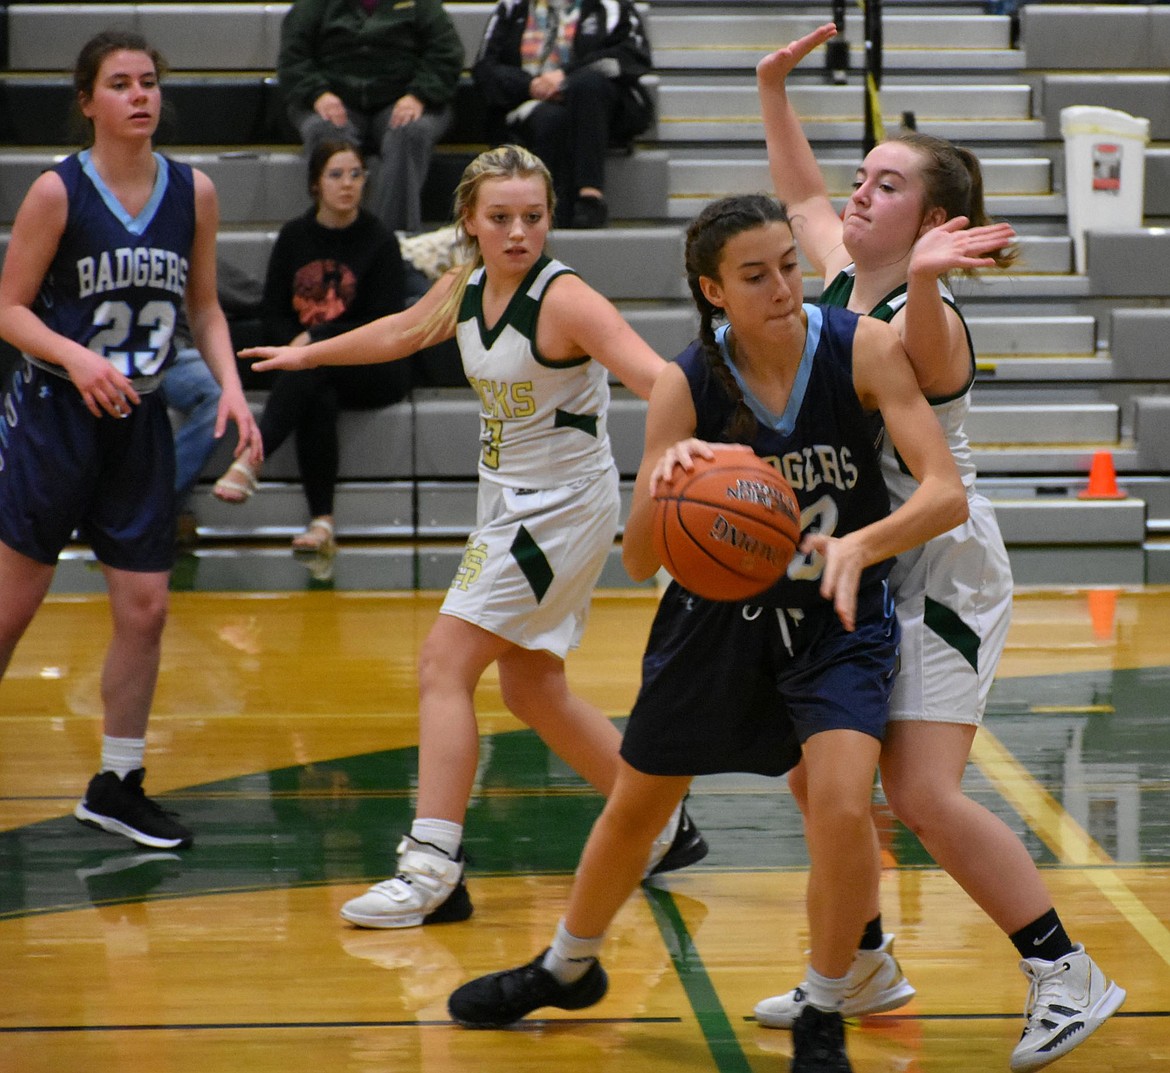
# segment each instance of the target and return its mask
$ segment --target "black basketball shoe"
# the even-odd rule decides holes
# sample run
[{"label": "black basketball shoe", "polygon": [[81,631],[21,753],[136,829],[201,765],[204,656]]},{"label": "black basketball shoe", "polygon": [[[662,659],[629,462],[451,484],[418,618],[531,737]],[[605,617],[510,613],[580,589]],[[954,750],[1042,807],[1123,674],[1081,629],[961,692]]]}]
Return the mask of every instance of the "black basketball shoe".
[{"label": "black basketball shoe", "polygon": [[448,1009],[453,1019],[463,1026],[471,1028],[495,1028],[510,1025],[538,1008],[549,1006],[569,1010],[581,1009],[595,1004],[603,998],[608,988],[608,979],[599,962],[594,960],[585,974],[573,984],[562,984],[542,965],[547,949],[526,965],[482,976],[459,987],[449,996]]},{"label": "black basketball shoe", "polygon": [[701,860],[708,854],[710,848],[686,810],[684,801],[673,837],[668,845],[656,840],[653,845],[644,878],[684,868]]},{"label": "black basketball shoe", "polygon": [[193,833],[173,818],[176,814],[164,809],[143,792],[145,770],[140,768],[130,772],[122,779],[112,771],[101,772],[91,779],[83,799],[75,806],[74,815],[82,824],[126,837],[139,844],[158,849],[188,848],[193,842]]},{"label": "black basketball shoe", "polygon": [[852,1073],[852,1068],[846,1054],[844,1042],[844,1024],[840,1012],[826,1012],[807,1004],[793,1025],[793,1056],[790,1073]]}]

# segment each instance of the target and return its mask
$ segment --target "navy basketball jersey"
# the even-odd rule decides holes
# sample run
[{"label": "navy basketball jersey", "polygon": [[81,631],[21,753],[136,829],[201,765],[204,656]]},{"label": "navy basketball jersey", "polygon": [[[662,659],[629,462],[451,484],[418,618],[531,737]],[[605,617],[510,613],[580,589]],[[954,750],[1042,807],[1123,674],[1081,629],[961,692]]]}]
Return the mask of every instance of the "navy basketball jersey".
[{"label": "navy basketball jersey", "polygon": [[[130,379],[158,375],[173,358],[172,336],[184,301],[190,252],[195,234],[194,180],[191,168],[156,153],[157,173],[152,195],[140,214],[131,218],[102,181],[85,150],[55,165],[68,193],[67,225],[33,308],[49,327],[103,356]],[[29,359],[54,375],[64,375],[61,367]]]},{"label": "navy basketball jersey", "polygon": [[[715,333],[720,352],[757,420],[757,431],[749,446],[778,469],[791,484],[801,508],[801,530],[840,536],[887,516],[891,507],[880,464],[880,447],[885,429],[877,412],[864,410],[853,384],[852,348],[858,315],[845,310],[805,304],[808,328],[804,351],[785,411],[778,415],[769,413],[745,386],[728,353],[725,325]],[[736,404],[712,370],[703,346],[696,341],[676,359],[688,379],[697,416],[696,437],[711,442],[731,442],[726,430]],[[821,557],[796,554],[789,566],[786,577],[765,593],[748,601],[753,604],[796,608],[824,605],[818,590],[823,564]],[[862,586],[886,577],[893,560],[869,566],[862,576]]]}]

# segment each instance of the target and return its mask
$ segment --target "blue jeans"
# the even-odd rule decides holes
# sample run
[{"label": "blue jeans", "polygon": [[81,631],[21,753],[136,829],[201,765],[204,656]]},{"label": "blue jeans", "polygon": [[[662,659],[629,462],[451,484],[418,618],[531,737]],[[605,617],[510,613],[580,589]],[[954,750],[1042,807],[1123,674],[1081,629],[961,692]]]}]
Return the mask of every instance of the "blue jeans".
[{"label": "blue jeans", "polygon": [[216,444],[214,431],[221,388],[196,348],[184,348],[179,351],[175,361],[166,371],[159,392],[170,409],[182,415],[182,421],[175,434],[176,472],[175,484],[177,509],[180,513],[186,509],[188,497]]}]

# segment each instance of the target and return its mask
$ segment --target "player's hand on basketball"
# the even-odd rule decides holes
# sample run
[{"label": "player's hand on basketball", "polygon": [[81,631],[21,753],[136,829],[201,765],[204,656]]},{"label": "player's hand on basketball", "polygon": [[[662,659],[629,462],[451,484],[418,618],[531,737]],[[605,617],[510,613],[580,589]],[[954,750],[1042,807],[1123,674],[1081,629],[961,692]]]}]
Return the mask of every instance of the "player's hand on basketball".
[{"label": "player's hand on basketball", "polygon": [[666,449],[653,468],[650,475],[650,496],[655,497],[663,485],[669,485],[675,477],[677,468],[690,473],[694,468],[694,459],[698,457],[708,459],[714,459],[714,453],[710,444],[696,438],[689,438],[677,442]]},{"label": "player's hand on basketball", "polygon": [[759,84],[765,88],[782,89],[789,74],[811,52],[836,35],[837,31],[835,24],[829,23],[821,26],[803,37],[764,57],[757,65],[756,71]]},{"label": "player's hand on basketball", "polygon": [[956,216],[927,232],[915,243],[908,271],[910,276],[926,276],[937,278],[949,272],[995,267],[995,259],[988,255],[1010,246],[1016,238],[1016,233],[1010,224],[1002,222],[971,228],[967,227],[968,217]]},{"label": "player's hand on basketball", "polygon": [[662,485],[669,485],[675,478],[679,469],[688,473],[693,471],[696,457],[711,460],[715,459],[716,452],[729,451],[745,451],[752,454],[751,448],[742,444],[715,444],[692,437],[676,442],[664,452],[650,474],[650,494],[652,498],[657,495]]},{"label": "player's hand on basketball", "polygon": [[836,538],[817,533],[808,533],[802,540],[800,550],[804,555],[815,554],[821,557],[824,562],[819,590],[822,597],[831,601],[838,616],[846,630],[851,631],[855,628],[857,599],[861,576],[867,563],[861,545],[848,537]]},{"label": "player's hand on basketball", "polygon": [[80,394],[88,410],[97,418],[105,414],[117,418],[126,418],[140,401],[140,397],[133,387],[130,380],[105,359],[92,351],[80,347],[72,352],[65,366],[66,371]]},{"label": "player's hand on basketball", "polygon": [[302,346],[286,346],[280,347],[260,346],[243,349],[238,352],[238,357],[253,361],[253,369],[257,371],[282,370],[301,370],[311,368],[312,364],[305,355],[306,348]]}]

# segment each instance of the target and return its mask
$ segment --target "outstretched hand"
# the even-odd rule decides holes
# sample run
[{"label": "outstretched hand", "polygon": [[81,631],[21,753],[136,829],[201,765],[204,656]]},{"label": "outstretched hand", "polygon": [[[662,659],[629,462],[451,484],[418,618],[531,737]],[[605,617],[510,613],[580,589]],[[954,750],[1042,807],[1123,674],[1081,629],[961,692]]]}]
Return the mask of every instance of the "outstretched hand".
[{"label": "outstretched hand", "polygon": [[948,272],[993,267],[996,263],[994,258],[988,255],[1011,245],[1017,234],[1009,223],[1002,222],[971,228],[967,227],[968,217],[956,216],[927,232],[915,243],[908,269],[910,275],[930,275],[936,278]]},{"label": "outstretched hand", "polygon": [[238,351],[238,357],[253,361],[253,369],[260,372],[272,370],[301,370],[313,367],[306,355],[305,346],[257,346]]},{"label": "outstretched hand", "polygon": [[756,67],[757,79],[760,86],[764,88],[779,90],[783,89],[788,75],[812,51],[836,35],[838,31],[834,23],[828,23],[761,59]]}]

